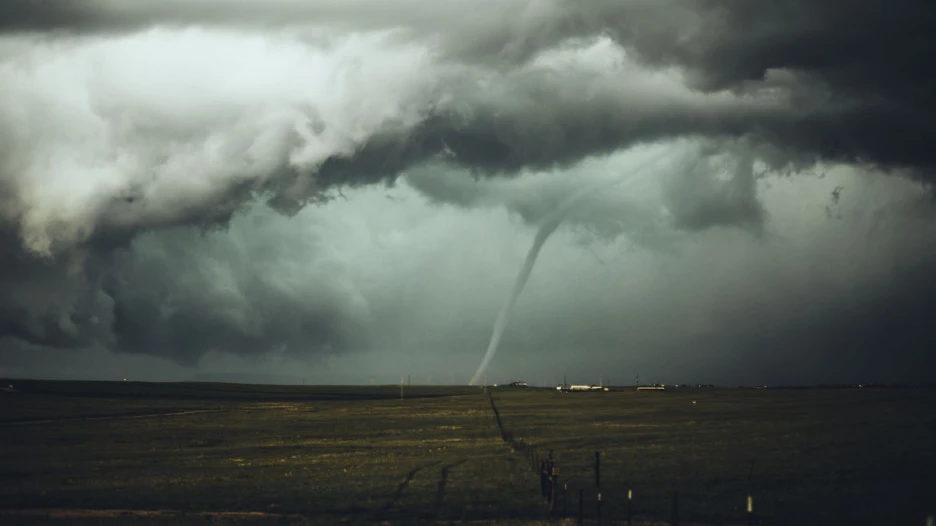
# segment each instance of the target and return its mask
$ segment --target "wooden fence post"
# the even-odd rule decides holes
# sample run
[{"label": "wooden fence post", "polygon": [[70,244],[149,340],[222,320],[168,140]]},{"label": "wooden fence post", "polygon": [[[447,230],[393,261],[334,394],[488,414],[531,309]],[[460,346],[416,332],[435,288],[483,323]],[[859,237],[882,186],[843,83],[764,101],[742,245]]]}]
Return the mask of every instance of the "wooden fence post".
[{"label": "wooden fence post", "polygon": [[596,510],[597,514],[597,522],[598,526],[601,526],[602,516],[602,493],[598,490],[597,497],[597,506]]},{"label": "wooden fence post", "polygon": [[632,526],[632,489],[628,488],[627,495],[627,526]]},{"label": "wooden fence post", "polygon": [[550,494],[551,510],[554,514],[557,510],[557,490],[559,471],[558,467],[553,464],[551,471]]},{"label": "wooden fence post", "polygon": [[548,497],[547,490],[547,475],[546,460],[540,460],[539,465],[539,473],[541,484],[541,495],[544,499]]}]

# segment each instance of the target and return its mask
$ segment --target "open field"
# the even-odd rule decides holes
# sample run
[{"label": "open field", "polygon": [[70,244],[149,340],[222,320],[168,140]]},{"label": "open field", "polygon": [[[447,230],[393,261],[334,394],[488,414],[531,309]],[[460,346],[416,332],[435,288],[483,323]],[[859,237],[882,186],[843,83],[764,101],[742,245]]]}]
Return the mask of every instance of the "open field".
[{"label": "open field", "polygon": [[[594,515],[594,451],[602,452],[603,517],[623,517],[622,496],[632,487],[639,519],[668,519],[672,492],[679,491],[683,523],[742,523],[751,459],[755,459],[751,487],[760,524],[921,524],[925,514],[936,511],[933,476],[936,471],[936,392],[925,390],[693,390],[659,393],[626,392],[565,394],[541,389],[493,390],[503,424],[520,444],[516,449],[502,440],[488,399],[475,387],[410,387],[401,401],[398,387],[328,387],[13,381],[19,392],[0,392],[0,524],[145,524],[442,522],[530,523],[549,520],[548,508],[539,497],[539,478],[529,469],[528,452],[554,449],[564,483],[585,489],[589,515]],[[570,512],[575,508],[576,492],[568,498]]]},{"label": "open field", "polygon": [[594,452],[601,452],[601,483],[604,517],[623,517],[627,488],[633,489],[635,510],[642,515],[669,517],[673,492],[679,492],[680,517],[685,521],[712,524],[743,521],[748,491],[754,496],[756,514],[761,524],[818,525],[843,524],[924,524],[926,514],[936,513],[936,392],[924,390],[696,390],[691,389],[665,392],[571,394],[545,393],[537,397],[512,393],[494,395],[505,427],[518,439],[542,451],[554,449],[562,483],[567,483],[571,493],[581,487],[590,503],[595,501]]}]

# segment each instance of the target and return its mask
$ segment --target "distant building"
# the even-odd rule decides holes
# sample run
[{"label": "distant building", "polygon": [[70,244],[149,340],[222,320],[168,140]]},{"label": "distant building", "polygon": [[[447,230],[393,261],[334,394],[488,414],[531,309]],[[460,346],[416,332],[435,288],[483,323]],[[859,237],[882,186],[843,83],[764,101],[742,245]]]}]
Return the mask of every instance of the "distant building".
[{"label": "distant building", "polygon": [[507,386],[512,387],[528,387],[528,383],[524,381],[514,381],[508,384],[507,385]]},{"label": "distant building", "polygon": [[557,390],[564,392],[591,392],[598,391],[603,392],[611,390],[606,387],[599,385],[569,385],[567,386],[557,386]]}]

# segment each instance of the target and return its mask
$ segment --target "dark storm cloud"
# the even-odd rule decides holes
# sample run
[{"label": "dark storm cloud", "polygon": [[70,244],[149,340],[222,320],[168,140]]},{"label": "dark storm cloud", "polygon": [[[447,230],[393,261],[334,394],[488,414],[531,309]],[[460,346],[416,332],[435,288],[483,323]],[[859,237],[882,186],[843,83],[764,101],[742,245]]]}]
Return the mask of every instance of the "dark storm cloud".
[{"label": "dark storm cloud", "polygon": [[555,2],[539,23],[531,23],[462,42],[465,57],[526,61],[538,52],[568,38],[600,33],[610,36],[642,62],[652,67],[677,67],[686,71],[690,86],[707,91],[730,89],[741,94],[785,92],[795,107],[805,104],[810,109],[785,119],[750,119],[742,129],[767,141],[807,153],[840,160],[925,167],[930,171],[918,175],[929,177],[936,158],[932,145],[936,139],[929,116],[936,112],[936,74],[930,64],[936,45],[930,30],[936,22],[936,5],[925,0],[907,0],[884,4],[873,0],[814,2],[806,0],[763,4],[734,0],[701,0],[685,2],[603,2],[593,3]]},{"label": "dark storm cloud", "polygon": [[[676,137],[764,137],[761,130],[782,127],[813,112],[836,113],[841,108],[797,106],[758,97],[736,98],[727,93],[699,94],[680,86],[676,77],[628,69],[618,49],[601,39],[582,43],[583,49],[568,48],[515,71],[493,75],[479,84],[476,69],[427,64],[418,51],[389,52],[387,58],[399,60],[411,73],[399,72],[399,93],[362,82],[360,97],[385,97],[369,102],[375,111],[341,100],[345,93],[333,94],[349,111],[336,112],[325,100],[310,108],[300,99],[290,111],[260,115],[257,123],[244,116],[254,104],[268,104],[253,91],[244,92],[245,101],[230,100],[224,84],[212,85],[219,95],[192,93],[182,72],[177,93],[144,92],[139,101],[106,96],[107,85],[96,75],[89,80],[79,74],[75,80],[86,83],[90,105],[74,101],[68,93],[42,93],[56,102],[27,106],[25,117],[15,111],[0,132],[14,147],[0,160],[10,177],[24,180],[10,185],[16,219],[33,249],[47,251],[89,236],[103,237],[178,224],[219,224],[258,194],[282,210],[295,210],[331,187],[367,184],[395,178],[401,170],[449,150],[450,161],[484,174],[509,174],[522,169],[544,169],[570,166],[583,158],[644,142]],[[103,186],[85,198],[87,208],[68,230],[52,228],[50,218],[62,213],[55,209],[25,215],[36,203],[17,202],[16,196],[45,200],[46,189],[29,190],[41,173],[30,178],[19,173],[25,168],[40,171],[38,158],[47,156],[64,164],[51,175],[63,179],[76,169],[88,172]],[[143,36],[111,51],[122,60],[171,34]],[[109,56],[93,45],[76,51],[74,61],[79,64]],[[193,32],[182,37],[193,45],[217,43],[208,35]],[[191,170],[212,175],[203,182],[194,182],[184,174]],[[283,44],[290,60],[310,51]],[[384,66],[373,66],[377,81],[389,81]],[[114,68],[115,84],[128,82],[129,74]],[[172,80],[148,70],[140,72],[172,85]],[[43,121],[60,123],[62,131],[35,125]],[[68,117],[53,104],[75,105]],[[301,94],[302,86],[285,86],[286,94]],[[425,87],[407,75],[427,75]],[[17,70],[10,68],[7,75],[20,82]],[[15,94],[26,99],[36,96],[24,90]],[[126,88],[149,89],[146,84],[129,84]],[[271,80],[254,80],[268,90]],[[16,118],[26,120],[27,126],[15,126]],[[349,138],[346,129],[363,129]],[[245,50],[256,53],[256,45],[248,43]],[[156,178],[146,177],[147,169],[160,175]],[[345,63],[334,61],[340,73]]]},{"label": "dark storm cloud", "polygon": [[929,116],[936,112],[936,75],[930,63],[936,47],[930,31],[936,21],[936,5],[925,0],[907,0],[884,4],[873,0],[814,2],[806,0],[763,4],[734,0],[700,0],[693,2],[602,2],[588,10],[565,2],[556,22],[531,27],[528,34],[514,37],[514,41],[531,42],[540,47],[544,43],[601,29],[649,65],[686,68],[691,85],[704,90],[732,89],[743,93],[767,89],[789,90],[793,99],[814,107],[843,105],[841,110],[832,113],[813,111],[794,120],[757,124],[766,139],[832,158],[933,167],[935,157],[931,146],[936,138]]},{"label": "dark storm cloud", "polygon": [[[191,366],[207,351],[246,355],[270,352],[321,355],[367,348],[368,306],[343,275],[343,269],[327,261],[328,247],[316,245],[317,235],[304,231],[306,239],[289,243],[282,240],[284,220],[273,221],[279,230],[271,230],[269,209],[240,217],[233,230],[223,231],[177,227],[139,234],[123,246],[88,245],[58,255],[55,259],[29,253],[10,235],[0,256],[0,265],[5,279],[1,280],[0,334],[38,345],[75,348],[102,345],[121,352],[154,354]],[[297,275],[292,266],[300,259],[318,270]],[[245,230],[253,235],[235,237]]]},{"label": "dark storm cloud", "polygon": [[246,21],[252,19],[254,23],[287,23],[299,15],[307,14],[311,11],[294,2],[273,3],[273,9],[266,8],[261,4],[242,2],[180,2],[171,0],[164,2],[125,2],[109,0],[12,0],[0,6],[0,28],[6,31],[40,32],[47,31],[61,31],[77,33],[116,32],[144,29],[156,25],[185,25],[193,23],[230,23],[237,20]]},{"label": "dark storm cloud", "polygon": [[358,330],[367,325],[366,305],[355,304],[353,290],[342,289],[340,270],[331,279],[304,283],[295,281],[274,258],[295,259],[288,250],[260,237],[239,242],[217,234],[204,236],[189,229],[174,229],[155,235],[142,235],[134,241],[129,250],[121,251],[103,287],[114,301],[114,332],[116,348],[129,352],[149,353],[192,365],[207,350],[245,355],[280,350],[291,353],[314,353],[319,355],[365,348],[367,336]]},{"label": "dark storm cloud", "polygon": [[[0,7],[0,30],[26,32],[58,31],[79,34],[126,32],[156,26],[175,26],[200,25],[250,28],[299,26],[317,24],[354,30],[378,29],[389,27],[408,27],[433,30],[458,27],[456,13],[477,15],[479,11],[503,9],[525,5],[526,1],[477,1],[471,6],[451,0],[427,3],[417,0],[360,0],[348,2],[289,0],[269,0],[262,2],[243,0],[172,0],[125,2],[120,0],[11,0]],[[500,17],[493,15],[485,19],[493,23]]]},{"label": "dark storm cloud", "polygon": [[[736,133],[751,133],[798,150],[833,158],[902,165],[933,165],[933,130],[926,116],[934,113],[935,76],[929,63],[936,50],[930,32],[936,21],[936,6],[925,0],[904,0],[885,4],[874,0],[796,1],[762,5],[738,0],[651,1],[597,2],[585,4],[569,1],[514,2],[489,5],[492,16],[479,15],[479,8],[454,18],[462,3],[384,2],[225,2],[199,0],[188,2],[51,1],[5,3],[0,28],[31,31],[66,30],[95,32],[113,29],[141,29],[155,24],[240,26],[345,24],[348,29],[409,28],[413,38],[442,38],[442,52],[451,57],[511,68],[568,39],[608,35],[650,66],[685,68],[693,86],[705,90],[733,89],[742,92],[782,89],[810,109],[785,119],[753,119],[737,125]],[[503,137],[492,137],[483,151],[493,158],[523,159],[524,150]],[[425,132],[431,135],[445,131],[475,146],[467,149],[481,148],[470,129],[457,133],[444,124],[436,127],[430,124]],[[577,130],[569,127],[564,136],[578,138]],[[683,126],[696,122],[693,117],[681,119]],[[582,119],[595,119],[586,109]],[[605,138],[614,145],[614,134]]]},{"label": "dark storm cloud", "polygon": [[[620,201],[608,194],[571,213],[569,220],[608,240],[626,234],[646,246],[659,246],[671,227],[692,232],[726,226],[762,233],[768,216],[757,194],[763,172],[827,161],[866,163],[928,181],[936,162],[931,115],[936,114],[932,28],[936,23],[932,2],[804,1],[762,4],[735,0],[685,0],[489,2],[368,1],[364,2],[242,1],[9,0],[1,3],[0,94],[10,103],[0,111],[0,256],[0,334],[51,346],[105,345],[116,349],[157,354],[190,364],[209,349],[245,354],[285,348],[327,353],[367,347],[375,337],[363,296],[323,275],[309,284],[280,281],[272,258],[285,251],[296,261],[308,256],[236,240],[200,235],[190,228],[222,228],[262,200],[287,215],[331,197],[334,189],[391,182],[408,170],[411,184],[432,200],[466,207],[506,207],[534,225],[579,182],[570,178],[539,193],[499,182],[536,172],[565,173],[591,157],[657,141],[683,139],[718,145],[667,176],[662,201],[669,215],[661,222],[654,204]],[[394,30],[378,39],[361,31]],[[296,29],[299,38],[281,37],[285,28]],[[929,308],[908,299],[909,309]]]},{"label": "dark storm cloud", "polygon": [[503,207],[517,214],[528,224],[538,225],[565,200],[581,188],[622,177],[626,180],[647,170],[645,185],[662,182],[664,187],[666,215],[662,217],[657,206],[633,197],[633,190],[620,192],[611,183],[601,192],[595,192],[569,211],[564,222],[583,227],[597,238],[611,239],[624,234],[641,245],[659,248],[663,246],[671,228],[692,231],[721,226],[746,228],[759,233],[766,218],[757,194],[757,183],[761,177],[777,173],[766,164],[759,173],[755,168],[755,156],[748,145],[731,141],[710,141],[671,149],[665,158],[641,170],[635,162],[616,162],[613,157],[604,161],[594,160],[580,164],[566,178],[529,172],[523,177],[527,184],[501,179],[479,179],[464,169],[444,163],[429,163],[405,172],[406,181],[432,201],[464,207]]},{"label": "dark storm cloud", "polygon": [[0,271],[3,277],[0,281],[0,334],[18,338],[35,343],[71,347],[89,344],[94,341],[107,342],[109,331],[111,299],[94,291],[102,276],[96,271],[98,256],[88,250],[72,251],[55,260],[38,257],[23,250],[15,233],[0,230]]},{"label": "dark storm cloud", "polygon": [[[777,280],[769,286],[750,283],[752,291],[762,287],[760,297],[736,292],[739,297],[721,301],[716,309],[724,309],[717,318],[721,320],[712,330],[695,338],[691,345],[700,349],[719,349],[751,374],[773,383],[897,382],[902,381],[929,383],[936,356],[932,351],[936,336],[930,321],[936,312],[936,278],[932,271],[935,260],[931,251],[909,246],[922,240],[933,240],[933,232],[926,226],[918,225],[915,232],[905,227],[881,236],[901,240],[876,247],[884,256],[862,251],[859,262],[849,262],[847,256],[832,256],[824,263],[814,263],[815,267],[806,277],[795,275],[795,279],[765,273],[764,278]],[[850,268],[877,268],[881,275],[854,279],[828,278],[838,273],[847,274]],[[788,291],[779,292],[775,287],[788,286]],[[925,215],[932,221],[931,205]]]},{"label": "dark storm cloud", "polygon": [[738,150],[730,147],[719,149],[718,153],[710,151],[708,158],[698,159],[679,173],[669,183],[667,189],[667,203],[675,225],[686,230],[699,230],[715,226],[740,226],[759,231],[763,228],[765,213],[757,195],[758,174],[755,168],[755,158],[748,152],[738,151],[732,156],[725,155],[724,151]]}]

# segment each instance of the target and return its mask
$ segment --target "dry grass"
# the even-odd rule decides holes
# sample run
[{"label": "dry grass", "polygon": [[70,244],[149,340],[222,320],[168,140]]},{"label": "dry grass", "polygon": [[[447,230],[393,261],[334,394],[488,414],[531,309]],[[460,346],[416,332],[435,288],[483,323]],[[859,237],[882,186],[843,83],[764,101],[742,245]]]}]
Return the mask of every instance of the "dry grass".
[{"label": "dry grass", "polygon": [[[583,394],[542,393],[538,396],[509,392],[495,396],[505,426],[517,437],[541,451],[554,449],[561,471],[560,479],[575,491],[581,486],[590,502],[595,500],[594,453],[600,451],[604,517],[623,517],[626,489],[634,490],[636,511],[644,516],[669,517],[673,491],[678,491],[682,520],[706,523],[743,522],[747,493],[752,492],[761,524],[821,525],[836,524],[922,524],[925,515],[936,510],[932,496],[936,485],[936,393],[924,390],[687,390],[672,392],[622,392]],[[754,467],[750,487],[747,480],[753,459]]]},{"label": "dry grass", "polygon": [[[488,400],[475,390],[415,389],[406,400],[395,399],[397,388],[305,388],[222,386],[176,384],[136,385],[45,384],[0,399],[0,421],[134,414],[156,411],[214,409],[219,412],[136,419],[66,420],[51,423],[6,425],[0,434],[0,503],[7,509],[99,510],[101,517],[56,518],[46,515],[0,513],[2,524],[133,522],[152,524],[302,522],[305,518],[315,524],[445,522],[472,524],[534,524],[549,518],[523,448],[516,452],[501,440]],[[563,482],[593,492],[593,451],[603,452],[604,515],[622,517],[621,497],[626,486],[634,488],[641,520],[668,518],[671,491],[680,490],[684,523],[742,523],[750,458],[756,458],[753,487],[761,524],[914,524],[930,502],[934,461],[934,394],[926,391],[712,391],[689,393],[604,393],[564,395],[549,390],[497,390],[495,396],[504,424],[525,444],[557,451]],[[160,511],[164,514],[125,513],[116,519],[103,510]]]}]

